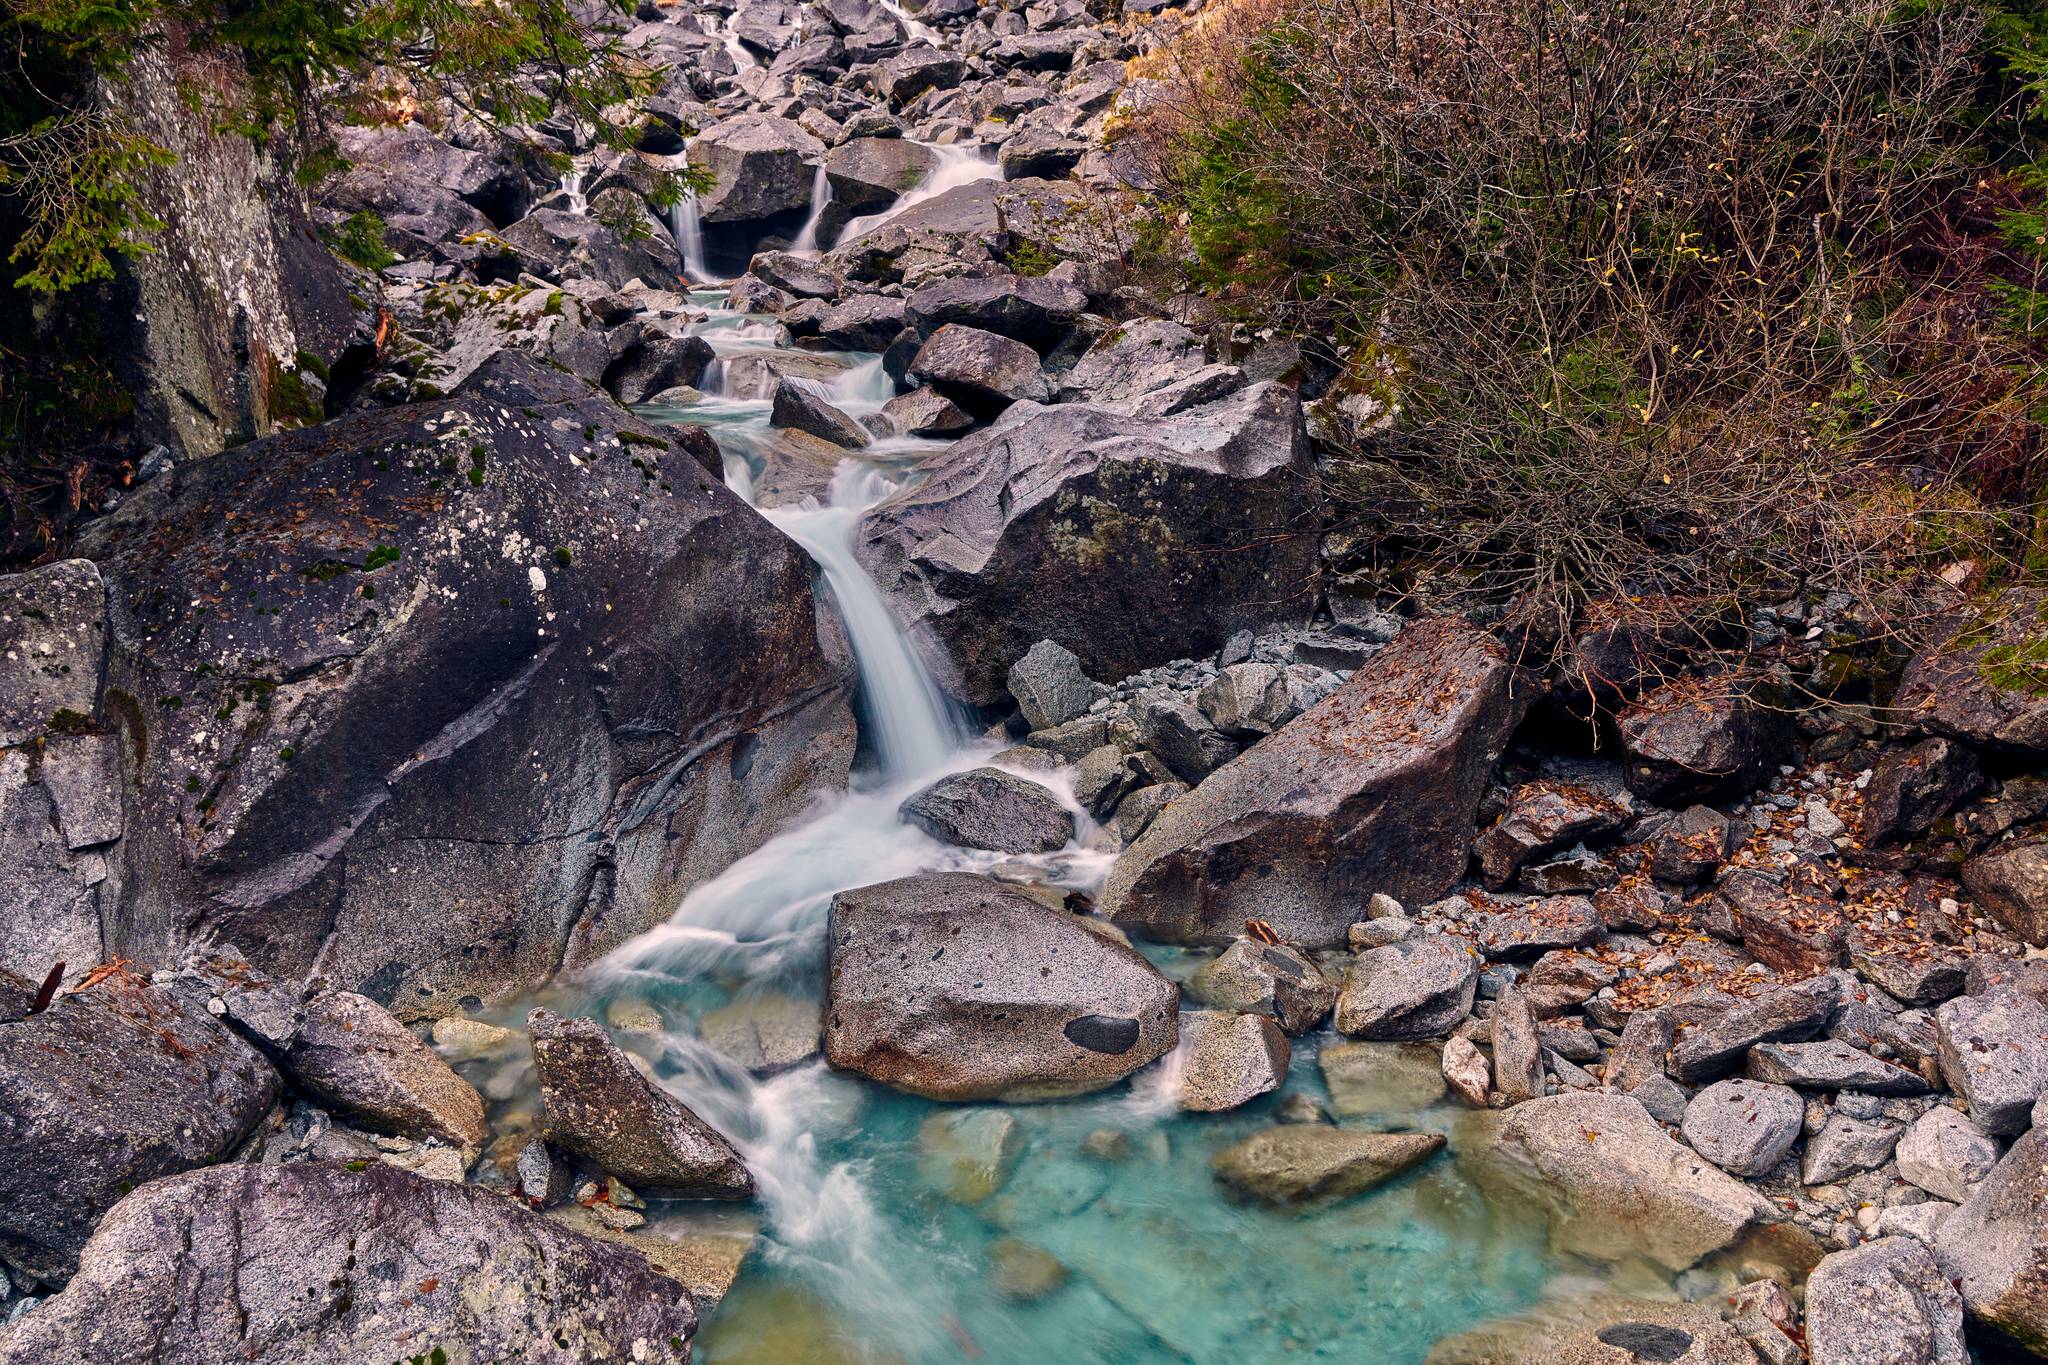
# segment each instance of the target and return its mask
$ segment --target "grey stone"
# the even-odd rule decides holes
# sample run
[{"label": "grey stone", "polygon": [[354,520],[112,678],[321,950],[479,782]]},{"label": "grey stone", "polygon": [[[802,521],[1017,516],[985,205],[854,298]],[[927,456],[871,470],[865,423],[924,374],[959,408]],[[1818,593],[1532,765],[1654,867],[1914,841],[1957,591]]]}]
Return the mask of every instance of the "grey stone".
[{"label": "grey stone", "polygon": [[568,1231],[496,1192],[421,1178],[374,1161],[355,1171],[326,1161],[283,1165],[230,1164],[156,1180],[120,1202],[97,1229],[67,1290],[0,1332],[0,1360],[12,1365],[63,1360],[105,1362],[242,1360],[259,1343],[262,1359],[284,1365],[393,1360],[396,1352],[447,1344],[462,1358],[570,1365],[599,1360],[684,1365],[698,1320],[688,1293],[638,1253]]},{"label": "grey stone", "polygon": [[1178,989],[1132,949],[1089,931],[1071,913],[1050,909],[1028,893],[964,873],[932,873],[841,893],[834,900],[829,935],[829,990],[825,1015],[825,1053],[830,1064],[929,1098],[955,1100],[1046,1098],[1085,1093],[1111,1085],[1172,1049],[1177,1039]]},{"label": "grey stone", "polygon": [[1681,1129],[1688,1144],[1731,1175],[1758,1177],[1770,1173],[1787,1156],[1802,1132],[1805,1104],[1795,1092],[1782,1085],[1736,1078],[1717,1082],[1701,1091],[1686,1107]]},{"label": "grey stone", "polygon": [[933,333],[913,357],[906,376],[913,383],[931,383],[971,413],[984,414],[996,412],[1020,400],[1046,402],[1051,393],[1036,353],[1028,346],[993,333],[957,324],[947,324]]},{"label": "grey stone", "polygon": [[436,1138],[473,1151],[481,1148],[488,1135],[483,1098],[444,1061],[375,1002],[352,992],[319,992],[305,1001],[304,1020],[281,1063],[296,1086],[321,1104],[369,1130],[415,1139]]},{"label": "grey stone", "polygon": [[1076,655],[1051,640],[1040,640],[1012,665],[1008,674],[1008,688],[1032,731],[1050,730],[1085,715],[1094,698],[1094,686],[1085,673]]},{"label": "grey stone", "polygon": [[1733,1069],[1755,1044],[1808,1039],[1825,1030],[1841,1005],[1841,989],[1833,977],[1819,977],[1745,1000],[1710,1019],[1685,1031],[1672,1048],[1667,1066],[1675,1080],[1692,1083],[1715,1079]]},{"label": "grey stone", "polygon": [[1347,974],[1335,1008],[1336,1028],[1347,1036],[1379,1041],[1417,1040],[1444,1036],[1470,1013],[1477,989],[1479,958],[1464,942],[1436,934],[1372,950],[1358,956]]},{"label": "grey stone", "polygon": [[1948,1086],[1967,1101],[1971,1118],[1988,1134],[2003,1137],[2023,1130],[2030,1124],[2032,1107],[2048,1090],[2048,1007],[2018,990],[2001,986],[1981,995],[1958,997],[1942,1005],[1935,1015],[1941,1073]]},{"label": "grey stone", "polygon": [[1184,1060],[1179,1101],[1181,1109],[1193,1112],[1221,1112],[1236,1108],[1278,1088],[1284,1080],[1292,1052],[1291,1045],[1274,1020],[1266,1015],[1207,1010],[1184,1012],[1179,1019]]},{"label": "grey stone", "polygon": [[1201,966],[1187,982],[1187,990],[1197,1001],[1216,1008],[1273,1015],[1286,1033],[1298,1036],[1317,1028],[1333,1010],[1339,989],[1315,961],[1296,949],[1240,937],[1215,959]]},{"label": "grey stone", "polygon": [[44,1011],[23,1017],[39,983],[0,974],[0,1142],[9,1155],[0,1164],[0,1258],[32,1277],[57,1285],[70,1276],[96,1223],[130,1188],[224,1158],[253,1130],[278,1097],[280,1078],[260,1054],[190,1001],[115,967],[87,986],[59,995]]},{"label": "grey stone", "polygon": [[1858,1172],[1877,1169],[1890,1158],[1903,1130],[1903,1125],[1894,1122],[1857,1119],[1838,1113],[1829,1117],[1819,1132],[1808,1139],[1801,1172],[1801,1182],[1809,1186],[1832,1184]]},{"label": "grey stone", "polygon": [[1802,1043],[1764,1043],[1750,1049],[1746,1073],[1756,1079],[1807,1089],[1841,1090],[1851,1089],[1875,1095],[1921,1095],[1932,1089],[1921,1075],[1838,1041],[1830,1040]]},{"label": "grey stone", "polygon": [[864,449],[870,442],[868,435],[859,423],[798,381],[784,378],[777,386],[772,403],[770,420],[773,426],[800,430],[848,450]]},{"label": "grey stone", "polygon": [[1134,931],[1169,941],[1214,943],[1251,917],[1267,920],[1285,937],[1312,947],[1339,945],[1369,895],[1381,891],[1409,901],[1426,901],[1449,889],[1468,861],[1471,818],[1486,777],[1520,711],[1507,686],[1513,670],[1495,641],[1448,620],[1413,625],[1326,700],[1216,772],[1172,808],[1114,863],[1100,897],[1105,912]]},{"label": "grey stone", "polygon": [[1518,990],[1511,988],[1501,993],[1491,1016],[1492,1061],[1496,1087],[1507,1104],[1516,1104],[1539,1097],[1543,1092],[1545,1066],[1537,1026],[1526,996]]},{"label": "grey stone", "polygon": [[1047,852],[1063,846],[1073,838],[1074,818],[1050,790],[1034,782],[994,768],[983,767],[944,777],[907,798],[899,807],[900,816],[938,839],[958,846],[1013,853]]},{"label": "grey stone", "polygon": [[1669,1137],[1635,1098],[1596,1091],[1577,1091],[1527,1102],[1505,1112],[1480,1159],[1480,1178],[1498,1180],[1549,1205],[1554,1247],[1611,1262],[1639,1253],[1672,1270],[1682,1270],[1736,1241],[1750,1226],[1773,1217],[1771,1206],[1753,1191]]},{"label": "grey stone", "polygon": [[1899,1141],[1895,1153],[1900,1177],[1939,1199],[1961,1204],[1996,1165],[2000,1154],[1998,1144],[1961,1113],[1945,1105],[1935,1107],[1913,1122]]},{"label": "grey stone", "polygon": [[1904,1237],[1883,1237],[1855,1248],[1826,1255],[1809,1275],[1806,1298],[1806,1334],[1810,1361],[1815,1365],[1966,1365],[1973,1358],[1964,1341],[1962,1300],[1923,1243]]},{"label": "grey stone", "polygon": [[1321,1043],[1316,1058],[1329,1094],[1331,1112],[1342,1118],[1371,1118],[1398,1125],[1412,1123],[1414,1115],[1443,1099],[1445,1087],[1439,1051],[1430,1043],[1331,1041]]},{"label": "grey stone", "polygon": [[1435,1155],[1445,1144],[1438,1134],[1368,1133],[1313,1124],[1283,1126],[1261,1131],[1217,1154],[1212,1163],[1217,1180],[1238,1197],[1265,1204],[1289,1205],[1346,1198],[1377,1186]]},{"label": "grey stone", "polygon": [[1237,756],[1237,746],[1217,731],[1197,708],[1170,694],[1142,696],[1135,709],[1139,736],[1145,748],[1159,757],[1176,778],[1196,787],[1214,771]]},{"label": "grey stone", "polygon": [[1294,693],[1284,672],[1274,665],[1258,662],[1240,662],[1225,667],[1198,691],[1195,703],[1220,732],[1239,737],[1256,737],[1271,733],[1300,713]]},{"label": "grey stone", "polygon": [[814,167],[827,151],[822,143],[791,120],[760,113],[743,113],[708,128],[690,144],[690,162],[713,173],[714,186],[697,196],[700,216],[705,224],[756,221],[809,206]]},{"label": "grey stone", "polygon": [[1994,1341],[2038,1354],[2048,1339],[2048,1128],[2037,1127],[2019,1137],[1993,1171],[1937,1229],[1935,1247],[1942,1272],[1957,1282],[1972,1326]]},{"label": "grey stone", "polygon": [[754,1193],[754,1180],[744,1161],[732,1144],[682,1103],[639,1073],[595,1020],[563,1017],[538,1007],[527,1016],[540,1090],[543,1132],[549,1141],[646,1195],[683,1198],[746,1199]]}]

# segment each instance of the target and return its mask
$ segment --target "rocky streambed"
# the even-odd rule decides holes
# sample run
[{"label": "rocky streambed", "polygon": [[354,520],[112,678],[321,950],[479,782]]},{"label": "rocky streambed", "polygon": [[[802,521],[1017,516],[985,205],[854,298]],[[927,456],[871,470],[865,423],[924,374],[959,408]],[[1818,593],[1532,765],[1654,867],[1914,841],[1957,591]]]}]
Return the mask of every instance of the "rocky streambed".
[{"label": "rocky streambed", "polygon": [[[330,220],[374,211],[399,262],[354,282],[377,321],[358,370],[327,372],[326,420],[196,460],[157,454],[65,559],[0,581],[0,1138],[0,1360],[1433,1361],[1947,1362],[2043,1349],[2039,1101],[2048,1088],[2046,705],[1983,662],[2040,625],[2033,601],[1913,659],[1874,702],[1884,631],[1836,602],[1594,604],[1556,641],[1387,588],[1363,535],[1319,491],[1330,374],[1309,350],[1130,284],[1105,221],[1134,168],[1104,129],[1148,88],[1125,68],[1190,20],[1170,7],[793,5],[641,6],[606,23],[669,66],[634,152],[594,150],[575,127],[543,129],[563,161],[514,157],[454,118],[345,132],[352,168],[321,192]],[[688,165],[715,183],[671,205],[662,176]]]}]

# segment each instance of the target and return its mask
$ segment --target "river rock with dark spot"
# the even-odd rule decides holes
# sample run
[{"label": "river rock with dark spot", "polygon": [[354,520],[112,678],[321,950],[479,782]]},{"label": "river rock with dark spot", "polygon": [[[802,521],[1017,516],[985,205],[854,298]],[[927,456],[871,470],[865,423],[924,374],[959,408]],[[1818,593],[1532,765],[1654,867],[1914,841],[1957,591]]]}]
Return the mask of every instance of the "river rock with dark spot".
[{"label": "river rock with dark spot", "polygon": [[978,706],[1001,702],[1009,669],[1034,643],[1048,638],[1076,653],[1089,677],[1123,678],[1152,665],[1215,649],[1239,629],[1307,617],[1316,538],[1288,534],[1315,505],[1295,395],[1277,386],[1262,386],[1164,421],[1143,422],[1084,405],[1017,405],[993,426],[922,462],[923,480],[867,514],[855,549],[947,689]]},{"label": "river rock with dark spot", "polygon": [[690,885],[721,870],[807,808],[813,791],[842,788],[852,752],[851,678],[838,626],[815,606],[810,558],[710,477],[685,447],[572,378],[503,353],[446,400],[361,412],[234,450],[151,482],[93,529],[93,548],[113,588],[115,653],[109,683],[127,696],[117,727],[136,764],[133,832],[119,845],[134,880],[110,949],[159,961],[197,938],[233,942],[263,974],[361,992],[406,1019],[457,1011],[462,996],[510,993],[587,962],[666,917]]},{"label": "river rock with dark spot", "polygon": [[1073,816],[1046,787],[998,769],[986,767],[944,777],[904,800],[899,810],[900,817],[944,842],[964,847],[1011,853],[1047,852],[1062,846],[1073,837]]},{"label": "river rock with dark spot", "polygon": [[595,1020],[563,1017],[538,1007],[527,1018],[540,1090],[542,1128],[546,1139],[644,1195],[681,1198],[744,1199],[755,1193],[752,1175],[733,1145],[680,1101],[641,1074]]},{"label": "river rock with dark spot", "polygon": [[655,1271],[640,1253],[571,1232],[499,1194],[472,1186],[423,1179],[374,1161],[356,1171],[328,1161],[282,1165],[231,1164],[157,1180],[121,1201],[96,1231],[67,1290],[0,1331],[0,1363],[30,1365],[52,1362],[239,1361],[256,1357],[280,1365],[399,1361],[444,1352],[450,1360],[518,1360],[535,1365],[585,1365],[593,1360],[687,1365],[698,1316],[683,1285]]},{"label": "river rock with dark spot", "polygon": [[938,1100],[1041,1099],[1085,1093],[1113,1084],[1171,1050],[1177,1039],[1178,988],[1133,950],[1096,933],[1023,891],[963,873],[928,873],[842,893],[834,898],[829,935],[829,984],[824,1045],[830,1064]]},{"label": "river rock with dark spot", "polygon": [[2034,1104],[2048,1089],[2048,1008],[2033,996],[2011,987],[1996,987],[1980,995],[1966,995],[1947,1002],[1935,1013],[1941,1074],[1947,1085],[1967,1102],[1971,1118],[1987,1133],[2006,1137],[2029,1127]]},{"label": "river rock with dark spot", "polygon": [[1329,697],[1210,776],[1188,796],[1174,802],[1114,864],[1102,893],[1102,908],[1125,927],[1158,939],[1180,942],[1224,942],[1249,918],[1268,920],[1282,936],[1310,947],[1338,946],[1375,892],[1409,903],[1429,902],[1450,888],[1467,865],[1473,814],[1489,774],[1522,710],[1509,686],[1515,670],[1496,641],[1459,623],[1441,619],[1410,626]]},{"label": "river rock with dark spot", "polygon": [[96,1223],[128,1190],[161,1177],[223,1159],[252,1131],[278,1098],[280,1078],[263,1056],[185,997],[116,967],[80,989],[59,996],[42,1012],[24,1016],[38,984],[0,971],[0,1140],[8,1155],[0,1164],[0,1259],[32,1278],[55,1284],[69,1278]]}]

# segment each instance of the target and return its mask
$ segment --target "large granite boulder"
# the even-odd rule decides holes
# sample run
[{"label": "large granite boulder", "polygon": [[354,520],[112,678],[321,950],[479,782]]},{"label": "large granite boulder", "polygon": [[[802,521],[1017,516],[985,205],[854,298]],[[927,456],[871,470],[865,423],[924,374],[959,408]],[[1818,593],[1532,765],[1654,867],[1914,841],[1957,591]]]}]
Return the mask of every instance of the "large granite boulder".
[{"label": "large granite boulder", "polygon": [[817,790],[841,787],[853,748],[848,671],[836,626],[815,610],[809,558],[707,474],[683,447],[574,379],[509,353],[491,359],[448,399],[362,413],[231,451],[152,482],[94,530],[115,610],[110,716],[137,771],[122,864],[136,871],[109,949],[160,961],[195,939],[232,941],[264,973],[363,993],[405,1019],[454,1012],[463,1000],[527,988],[663,920],[687,887],[762,843]]},{"label": "large granite boulder", "polygon": [[682,1103],[642,1075],[594,1019],[561,1017],[542,1007],[529,1012],[528,1027],[540,1089],[543,1130],[548,1140],[640,1193],[675,1198],[745,1199],[754,1193],[753,1177],[733,1144]]},{"label": "large granite boulder", "polygon": [[693,141],[689,154],[691,164],[709,170],[715,178],[714,186],[697,196],[701,220],[708,225],[766,219],[809,207],[815,167],[825,154],[825,145],[794,121],[763,113],[744,113],[714,125]]},{"label": "large granite boulder", "polygon": [[0,578],[0,971],[14,971],[38,984],[60,962],[65,982],[78,982],[103,957],[103,919],[116,902],[114,843],[124,834],[125,748],[109,724],[104,687],[108,642],[106,590],[96,566],[75,558]]},{"label": "large granite boulder", "polygon": [[25,1365],[71,1360],[104,1365],[261,1360],[279,1365],[333,1365],[337,1362],[520,1361],[536,1365],[585,1365],[589,1362],[686,1365],[698,1318],[687,1291],[633,1250],[577,1234],[493,1191],[416,1177],[375,1161],[356,1171],[325,1161],[285,1165],[231,1164],[157,1180],[121,1201],[96,1231],[67,1290],[0,1332],[0,1364]]},{"label": "large granite boulder", "polygon": [[1757,1365],[1758,1357],[1734,1323],[1724,1321],[1716,1306],[1663,1299],[1638,1299],[1612,1292],[1562,1298],[1546,1296],[1538,1307],[1510,1317],[1497,1319],[1439,1341],[1427,1356],[1427,1365],[1650,1365]]},{"label": "large granite boulder", "polygon": [[260,1054],[189,999],[114,967],[30,1015],[36,984],[0,971],[0,1150],[0,1260],[33,1279],[59,1284],[69,1277],[96,1222],[129,1190],[150,1180],[222,1160],[254,1129],[279,1095],[280,1078]]},{"label": "large granite boulder", "polygon": [[2030,1127],[2035,1102],[2048,1091],[2048,1008],[2033,996],[2013,987],[1995,987],[1978,995],[1966,995],[1949,1001],[1936,1012],[1936,1026],[1941,1074],[1947,1085],[1967,1102],[1971,1118],[1988,1134],[2005,1137]]},{"label": "large granite boulder", "polygon": [[1957,1283],[1966,1312],[1976,1327],[2035,1356],[2048,1352],[2048,1128],[2036,1127],[2019,1138],[1992,1172],[1936,1230],[1935,1249],[1942,1271]]},{"label": "large granite boulder", "polygon": [[1450,619],[1413,625],[1373,657],[1333,694],[1174,801],[1117,860],[1102,891],[1102,908],[1129,929],[1170,942],[1227,942],[1249,918],[1265,919],[1284,937],[1311,947],[1338,945],[1375,892],[1412,904],[1426,902],[1446,892],[1466,867],[1475,806],[1522,709],[1511,685],[1515,669],[1494,639]]},{"label": "large granite boulder", "polygon": [[930,173],[937,155],[923,143],[900,137],[854,137],[832,148],[824,162],[835,204],[857,212],[867,212],[888,205],[920,183]]},{"label": "large granite boulder", "polygon": [[1177,1041],[1178,988],[1129,947],[1089,929],[1074,914],[1052,909],[1024,891],[964,873],[932,873],[844,892],[834,898],[829,931],[829,982],[825,1016],[825,1053],[830,1064],[929,1098],[946,1100],[1039,1099],[1086,1093],[1113,1084],[1172,1049]]},{"label": "large granite boulder", "polygon": [[2048,945],[2048,840],[2029,839],[2000,845],[1965,862],[1960,870],[1963,883],[1981,906],[1999,923],[2031,945]]},{"label": "large granite boulder", "polygon": [[1552,1242],[1557,1249],[1615,1262],[1637,1253],[1673,1270],[1681,1270],[1735,1242],[1752,1224],[1772,1217],[1771,1205],[1754,1191],[1671,1138],[1635,1097],[1580,1090],[1531,1101],[1508,1110],[1476,1158],[1479,1178],[1495,1181],[1548,1204],[1552,1212]]},{"label": "large granite boulder", "polygon": [[612,201],[606,206],[593,201],[590,213],[551,208],[539,209],[502,232],[501,239],[515,250],[525,270],[559,283],[595,277],[617,290],[637,279],[654,288],[676,288],[683,269],[680,255],[669,233],[651,216],[644,202],[633,192],[618,188],[600,195]]},{"label": "large granite boulder", "polygon": [[1046,402],[1051,392],[1038,356],[1029,346],[996,333],[950,322],[934,331],[914,354],[905,376],[913,384],[930,384],[971,412],[989,416],[1019,401]]},{"label": "large granite boulder", "polygon": [[1462,940],[1442,935],[1428,935],[1374,948],[1359,955],[1351,965],[1335,1007],[1335,1026],[1344,1035],[1375,1041],[1410,1041],[1439,1037],[1456,1027],[1472,1009],[1482,959]]},{"label": "large granite boulder", "polygon": [[923,462],[924,479],[868,513],[855,549],[950,690],[979,706],[1000,703],[1010,667],[1040,640],[1048,638],[1077,654],[1089,677],[1120,678],[1157,663],[1214,649],[1239,629],[1308,614],[1316,538],[1307,533],[1314,503],[1296,397],[1270,384],[1162,421],[1139,421],[1085,405],[1015,404],[993,425]]},{"label": "large granite boulder", "polygon": [[1042,277],[994,274],[983,276],[963,276],[934,281],[918,288],[905,299],[905,319],[926,338],[947,324],[961,324],[1043,348],[1067,334],[1087,304],[1086,297],[1075,287]]},{"label": "large granite boulder", "polygon": [[474,232],[511,225],[532,202],[533,186],[513,162],[449,144],[418,122],[391,127],[371,127],[343,124],[334,130],[335,150],[349,162],[346,171],[321,186],[321,201],[343,212],[368,211],[380,215],[388,231],[402,234],[417,251],[445,247]]}]

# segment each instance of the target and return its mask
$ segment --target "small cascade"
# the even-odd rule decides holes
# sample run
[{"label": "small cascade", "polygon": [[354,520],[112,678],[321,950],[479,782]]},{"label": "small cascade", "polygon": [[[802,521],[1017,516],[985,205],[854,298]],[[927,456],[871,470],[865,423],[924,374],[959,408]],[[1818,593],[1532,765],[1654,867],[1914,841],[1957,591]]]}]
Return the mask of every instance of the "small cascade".
[{"label": "small cascade", "polygon": [[811,191],[809,214],[798,236],[790,249],[797,254],[817,254],[818,240],[822,215],[831,202],[832,189],[825,162],[821,160],[815,171]]},{"label": "small cascade", "polygon": [[837,408],[856,418],[870,416],[878,412],[896,393],[895,381],[888,375],[882,356],[876,355],[844,371],[823,387],[823,396]]},{"label": "small cascade", "polygon": [[873,467],[850,461],[842,464],[830,484],[830,504],[821,508],[784,508],[765,511],[767,519],[807,549],[822,568],[853,647],[859,671],[862,707],[886,781],[897,781],[942,767],[963,738],[951,709],[891,613],[878,588],[854,556],[853,539],[862,513],[897,489],[895,484]]},{"label": "small cascade", "polygon": [[980,143],[943,145],[920,143],[934,153],[936,159],[931,169],[918,185],[881,211],[853,219],[846,223],[837,235],[835,245],[845,244],[910,209],[958,187],[1001,177],[1000,167],[984,155]]},{"label": "small cascade", "polygon": [[902,24],[907,34],[913,39],[936,48],[943,45],[940,34],[932,27],[913,18],[898,0],[881,0],[882,5]]},{"label": "small cascade", "polygon": [[725,49],[734,62],[737,69],[741,72],[761,66],[760,62],[741,40],[735,30],[738,14],[736,9],[732,14],[728,15],[719,30]]},{"label": "small cascade", "polygon": [[565,197],[568,212],[580,215],[586,214],[588,206],[583,190],[584,172],[581,166],[573,162],[570,168],[564,172],[561,183],[561,191]]},{"label": "small cascade", "polygon": [[[693,283],[712,283],[713,279],[706,264],[701,212],[694,191],[686,190],[668,210],[668,225],[682,258],[686,277]],[[682,153],[685,171],[688,167],[688,143]]]}]

